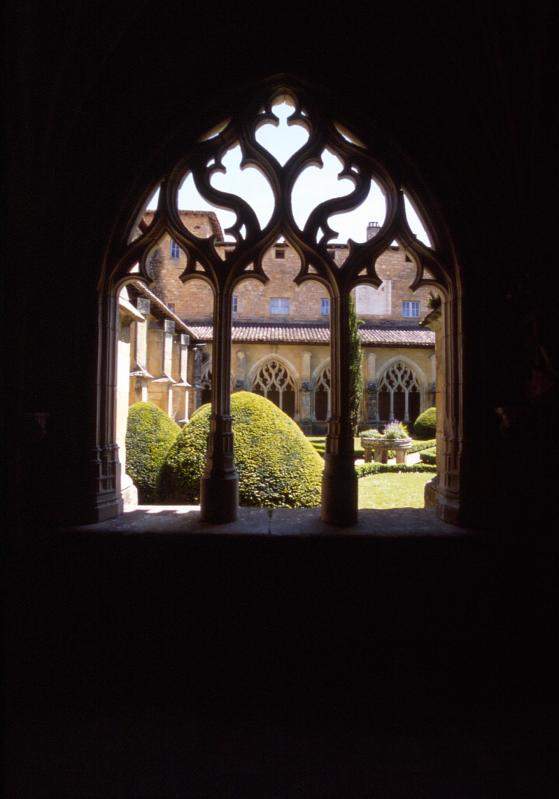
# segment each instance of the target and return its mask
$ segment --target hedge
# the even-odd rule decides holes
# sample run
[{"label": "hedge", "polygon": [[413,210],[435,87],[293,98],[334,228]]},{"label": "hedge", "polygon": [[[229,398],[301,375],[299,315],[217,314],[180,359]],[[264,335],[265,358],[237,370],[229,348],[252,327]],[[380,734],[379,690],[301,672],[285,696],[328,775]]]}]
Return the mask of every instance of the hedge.
[{"label": "hedge", "polygon": [[436,439],[425,439],[427,440],[417,441],[405,452],[408,454],[419,452],[434,448],[436,444]]},{"label": "hedge", "polygon": [[420,458],[421,462],[428,464],[436,464],[436,448],[432,447],[434,448],[427,449],[420,453]]},{"label": "hedge", "polygon": [[153,503],[158,501],[158,482],[160,471],[168,451],[176,439],[180,428],[165,412],[151,402],[138,402],[129,407],[126,437],[126,470],[137,488],[140,503]]},{"label": "hedge", "polygon": [[436,434],[436,407],[430,407],[418,416],[414,424],[414,436],[419,439],[427,439],[434,438]]},{"label": "hedge", "polygon": [[364,477],[372,474],[387,473],[410,473],[433,472],[437,471],[436,465],[423,463],[409,464],[384,464],[377,462],[372,462],[360,465],[356,467],[356,471],[358,478]]},{"label": "hedge", "polygon": [[[254,393],[241,391],[231,395],[231,412],[234,437],[234,457],[240,480],[240,505],[271,507],[313,507],[320,504],[323,461],[295,422],[270,401]],[[199,408],[181,432],[167,455],[160,479],[160,492],[167,502],[197,502],[199,498],[199,483],[206,460],[206,451],[211,409],[209,404]]]}]

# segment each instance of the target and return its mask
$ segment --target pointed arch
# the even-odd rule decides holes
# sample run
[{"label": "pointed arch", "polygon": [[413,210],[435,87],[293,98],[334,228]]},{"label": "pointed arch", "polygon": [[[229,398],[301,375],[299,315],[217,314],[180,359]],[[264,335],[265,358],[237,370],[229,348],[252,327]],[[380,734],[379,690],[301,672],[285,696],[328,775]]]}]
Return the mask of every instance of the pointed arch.
[{"label": "pointed arch", "polygon": [[261,359],[259,368],[254,367],[251,371],[252,378],[250,383],[251,391],[267,398],[275,404],[292,418],[296,415],[296,384],[295,379],[284,360],[273,354]]},{"label": "pointed arch", "polygon": [[382,421],[391,421],[395,419],[408,423],[413,423],[422,409],[422,400],[425,390],[426,382],[424,373],[412,359],[405,357],[393,357],[384,366],[380,376],[378,385],[379,399],[379,414]]},{"label": "pointed arch", "polygon": [[329,419],[331,411],[331,378],[330,359],[327,358],[314,370],[312,384],[313,399],[314,417],[316,421],[326,422]]}]

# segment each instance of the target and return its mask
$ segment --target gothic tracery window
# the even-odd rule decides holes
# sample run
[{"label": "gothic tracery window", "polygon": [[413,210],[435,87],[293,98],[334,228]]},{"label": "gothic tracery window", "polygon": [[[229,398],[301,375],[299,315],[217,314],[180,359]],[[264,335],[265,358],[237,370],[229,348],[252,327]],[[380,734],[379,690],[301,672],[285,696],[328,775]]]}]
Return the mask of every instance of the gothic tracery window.
[{"label": "gothic tracery window", "polygon": [[253,392],[265,397],[275,404],[291,417],[295,415],[295,384],[293,379],[286,367],[279,361],[274,359],[270,359],[263,365],[259,369],[254,379],[252,389]]},{"label": "gothic tracery window", "polygon": [[397,419],[407,422],[414,422],[420,411],[420,387],[418,379],[411,366],[402,361],[397,361],[386,370],[379,383],[379,414],[382,421]]},{"label": "gothic tracery window", "polygon": [[211,360],[207,359],[202,365],[199,385],[201,390],[200,395],[200,403],[205,404],[211,402],[212,369]]},{"label": "gothic tracery window", "polygon": [[[395,241],[412,256],[417,268],[413,289],[428,285],[452,287],[452,279],[440,259],[436,238],[423,241],[412,232],[408,207],[411,201],[402,187],[401,175],[393,175],[366,143],[330,114],[327,105],[296,81],[272,79],[257,88],[246,104],[191,144],[181,159],[161,176],[149,224],[141,208],[127,234],[128,246],[110,266],[110,284],[114,287],[133,270],[139,279],[149,284],[152,256],[168,236],[178,245],[186,263],[179,279],[184,282],[203,279],[212,289],[214,298],[212,348],[213,374],[208,371],[202,390],[208,391],[213,378],[212,421],[201,503],[203,520],[225,522],[236,518],[238,476],[234,464],[230,409],[232,295],[243,277],[268,282],[263,266],[264,253],[284,240],[301,256],[297,284],[317,279],[328,290],[331,300],[331,330],[330,389],[318,389],[329,397],[329,427],[322,504],[322,519],[338,524],[353,524],[357,517],[357,475],[348,476],[347,462],[352,461],[353,431],[347,398],[351,372],[347,344],[351,292],[361,284],[377,290],[382,282],[375,268],[379,256]],[[254,388],[294,416],[296,395],[294,381],[283,365],[272,359],[258,372]],[[181,205],[192,190],[205,202],[229,215],[223,226],[226,246],[221,247],[219,231],[210,224],[206,231],[182,214]],[[419,402],[418,385],[393,384],[386,376],[381,394],[387,394],[390,414],[410,418]],[[375,236],[353,235],[347,227],[378,193],[383,201]],[[320,203],[306,182],[322,169],[331,176],[321,186]],[[281,145],[275,134],[283,128],[297,133],[297,138]],[[352,242],[343,261],[334,245]],[[112,430],[112,406],[107,402],[109,425],[99,425],[99,430]],[[252,201],[263,192],[268,199],[257,207]],[[340,481],[349,488],[340,494]],[[257,193],[249,179],[258,181]],[[107,300],[106,313],[113,313]]]},{"label": "gothic tracery window", "polygon": [[315,383],[314,396],[315,417],[317,421],[327,421],[330,415],[330,401],[331,373],[330,366],[326,365],[321,371]]}]

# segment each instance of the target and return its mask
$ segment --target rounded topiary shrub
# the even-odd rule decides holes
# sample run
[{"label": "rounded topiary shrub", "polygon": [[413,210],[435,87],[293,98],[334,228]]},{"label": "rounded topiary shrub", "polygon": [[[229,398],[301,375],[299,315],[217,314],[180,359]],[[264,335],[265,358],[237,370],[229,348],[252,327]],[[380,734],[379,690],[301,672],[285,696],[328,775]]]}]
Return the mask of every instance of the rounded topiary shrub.
[{"label": "rounded topiary shrub", "polygon": [[139,502],[144,503],[159,502],[158,489],[159,473],[169,449],[176,439],[180,428],[165,412],[151,402],[138,402],[129,407],[126,440],[126,471],[138,489]]},{"label": "rounded topiary shrub", "polygon": [[[252,393],[243,391],[234,393],[231,398],[232,425],[234,434],[235,462],[240,477],[240,505],[275,507],[311,507],[320,504],[321,483],[323,460],[293,420],[267,399]],[[169,451],[160,477],[160,494],[167,502],[199,502],[199,483],[205,463],[211,408],[209,404],[198,409],[184,428]]]},{"label": "rounded topiary shrub", "polygon": [[425,439],[431,439],[435,437],[436,433],[436,407],[432,407],[427,409],[418,416],[414,424],[414,434],[416,438]]}]

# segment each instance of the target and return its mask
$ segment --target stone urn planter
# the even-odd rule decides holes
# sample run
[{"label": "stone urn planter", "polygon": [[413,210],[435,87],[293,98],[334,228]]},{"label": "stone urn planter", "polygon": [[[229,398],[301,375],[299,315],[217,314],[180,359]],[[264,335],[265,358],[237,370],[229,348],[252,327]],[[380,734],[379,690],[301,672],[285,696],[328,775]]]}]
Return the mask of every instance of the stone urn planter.
[{"label": "stone urn planter", "polygon": [[361,442],[364,452],[364,458],[365,462],[369,462],[373,461],[381,463],[387,463],[389,450],[395,450],[396,463],[402,464],[406,464],[406,454],[412,445],[412,440],[410,437],[395,439],[388,439],[384,437],[361,437]]}]

